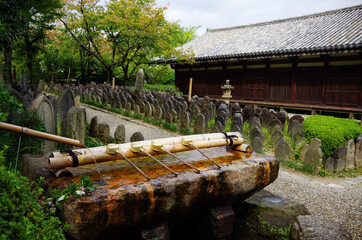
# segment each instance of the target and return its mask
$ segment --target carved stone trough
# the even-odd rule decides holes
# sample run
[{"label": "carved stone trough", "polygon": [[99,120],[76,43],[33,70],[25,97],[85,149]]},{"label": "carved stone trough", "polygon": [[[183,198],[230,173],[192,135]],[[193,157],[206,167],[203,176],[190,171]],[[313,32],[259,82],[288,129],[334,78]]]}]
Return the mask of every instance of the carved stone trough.
[{"label": "carved stone trough", "polygon": [[73,176],[57,178],[47,167],[47,162],[49,155],[38,156],[26,155],[22,162],[22,173],[32,180],[44,175],[46,187],[51,188],[65,188],[69,183],[76,182],[82,176],[88,175],[98,187],[84,196],[76,198],[71,196],[64,203],[60,213],[62,220],[69,224],[68,234],[75,239],[104,239],[116,236],[122,236],[124,232],[137,231],[155,226],[160,223],[169,223],[177,221],[188,212],[231,204],[235,200],[245,199],[274,181],[278,177],[279,163],[274,157],[255,154],[249,154],[223,147],[216,147],[203,149],[203,151],[222,167],[219,168],[195,150],[177,153],[177,156],[201,170],[200,174],[191,168],[169,155],[160,155],[156,157],[180,175],[176,177],[149,157],[139,157],[131,160],[152,179],[149,181],[123,160],[114,161],[82,166],[75,168],[70,167],[65,169]]}]

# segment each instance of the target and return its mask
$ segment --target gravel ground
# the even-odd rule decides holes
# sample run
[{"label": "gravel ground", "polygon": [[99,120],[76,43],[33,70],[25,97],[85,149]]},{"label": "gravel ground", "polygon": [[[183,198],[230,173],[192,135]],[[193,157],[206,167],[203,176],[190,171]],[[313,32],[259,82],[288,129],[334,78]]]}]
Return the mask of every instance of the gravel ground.
[{"label": "gravel ground", "polygon": [[[355,178],[324,178],[317,176],[307,175],[288,168],[281,168],[277,180],[265,189],[284,198],[290,199],[304,204],[313,216],[323,216],[331,219],[341,224],[349,230],[355,240],[362,240],[362,176]],[[145,140],[169,137],[180,135],[178,133],[172,132],[144,123],[133,120],[114,113],[109,112],[89,105],[82,104],[82,107],[86,108],[87,114],[87,121],[90,122],[93,117],[97,115],[99,122],[107,122],[110,126],[112,137],[118,125],[122,123],[125,125],[127,142],[134,132],[139,131],[143,134]]]},{"label": "gravel ground", "polygon": [[316,176],[306,175],[288,168],[282,168],[276,181],[267,187],[265,189],[284,198],[288,198],[297,202],[305,204],[311,215],[318,216],[323,216],[335,221],[338,222],[349,230],[355,240],[362,239],[362,175],[355,178],[324,178]]},{"label": "gravel ground", "polygon": [[86,109],[87,115],[87,122],[89,123],[94,116],[98,116],[98,123],[108,123],[110,126],[110,131],[112,138],[114,135],[114,133],[119,124],[124,124],[125,128],[126,136],[126,142],[128,142],[132,134],[138,131],[142,133],[145,140],[160,138],[165,138],[170,137],[179,136],[179,134],[174,132],[168,131],[146,123],[136,121],[132,119],[98,108],[85,104],[81,104],[81,107]]}]

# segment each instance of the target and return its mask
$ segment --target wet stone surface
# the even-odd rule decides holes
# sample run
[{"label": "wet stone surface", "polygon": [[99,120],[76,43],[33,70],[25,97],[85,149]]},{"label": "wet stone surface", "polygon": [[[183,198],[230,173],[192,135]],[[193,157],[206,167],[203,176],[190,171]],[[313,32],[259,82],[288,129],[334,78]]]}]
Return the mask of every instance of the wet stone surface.
[{"label": "wet stone surface", "polygon": [[[69,198],[64,204],[61,214],[62,220],[69,223],[69,234],[75,239],[96,239],[105,232],[136,227],[143,229],[154,225],[156,221],[177,221],[179,214],[201,208],[207,208],[249,197],[251,193],[268,185],[277,178],[279,165],[274,157],[259,155],[248,155],[222,147],[216,147],[202,150],[211,158],[221,165],[220,169],[196,151],[178,153],[177,156],[201,170],[200,175],[189,167],[171,156],[161,155],[155,157],[180,174],[176,177],[149,157],[132,158],[131,161],[151,177],[150,182],[127,163],[122,160],[82,166],[75,168],[66,168],[73,174],[73,178],[66,177],[59,179],[50,176],[45,182],[53,188],[62,188],[72,182],[76,182],[81,176],[88,175],[98,187],[86,196],[77,198]],[[46,157],[26,159],[31,162],[46,161]]]}]

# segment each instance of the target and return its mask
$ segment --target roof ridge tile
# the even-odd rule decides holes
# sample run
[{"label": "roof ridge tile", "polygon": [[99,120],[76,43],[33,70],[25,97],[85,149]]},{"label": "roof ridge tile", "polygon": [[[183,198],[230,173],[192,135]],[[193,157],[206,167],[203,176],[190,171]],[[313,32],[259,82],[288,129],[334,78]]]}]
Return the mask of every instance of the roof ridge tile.
[{"label": "roof ridge tile", "polygon": [[362,8],[362,5],[355,5],[357,6],[348,7],[340,9],[333,10],[321,12],[319,13],[310,14],[301,16],[288,18],[284,19],[274,20],[266,22],[256,23],[231,27],[220,28],[210,29],[208,28],[206,32],[215,32],[233,30],[244,28],[248,28],[262,26],[275,24],[300,20],[306,19],[319,17],[328,15],[335,14],[342,12],[354,11]]}]

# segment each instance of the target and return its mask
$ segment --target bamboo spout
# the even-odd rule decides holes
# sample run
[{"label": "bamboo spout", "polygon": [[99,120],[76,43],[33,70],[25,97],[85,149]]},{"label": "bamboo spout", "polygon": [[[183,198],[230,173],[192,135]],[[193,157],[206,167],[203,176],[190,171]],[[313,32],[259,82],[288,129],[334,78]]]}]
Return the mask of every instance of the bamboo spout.
[{"label": "bamboo spout", "polygon": [[[119,155],[119,151],[115,154],[108,154],[105,147],[103,147],[103,151],[93,152],[93,154],[82,154],[78,155],[73,159],[75,157],[68,155],[62,155],[58,154],[53,157],[48,159],[48,167],[54,169],[58,169],[68,167],[75,167],[90,164],[98,163],[108,161],[113,161],[123,159],[123,157]],[[144,144],[143,145],[144,141],[130,144],[119,144],[120,151],[124,152],[124,157],[131,158],[144,156],[164,154],[168,152],[174,153],[186,151],[190,151],[190,147],[186,146],[181,143],[182,138],[178,138],[179,142],[174,144],[174,142],[169,142],[169,144],[163,145],[162,149],[167,151],[154,151],[152,148],[152,141],[148,141],[148,145]],[[192,141],[194,147],[201,148],[206,148],[222,146],[230,146],[231,141],[225,138],[225,137],[222,133],[219,139],[216,138],[211,140],[206,140]],[[228,133],[228,135],[234,135],[238,138],[232,141],[232,146],[236,147],[243,144],[243,140],[240,133],[236,132],[232,133]],[[190,138],[196,137],[199,135],[194,135],[192,136],[187,136]],[[163,142],[162,139],[158,139],[157,141]]]},{"label": "bamboo spout", "polygon": [[77,140],[69,138],[59,136],[34,130],[28,128],[22,127],[8,123],[0,122],[0,129],[1,129],[14,132],[26,134],[27,135],[36,137],[61,143],[84,148],[87,147],[81,143]]}]

